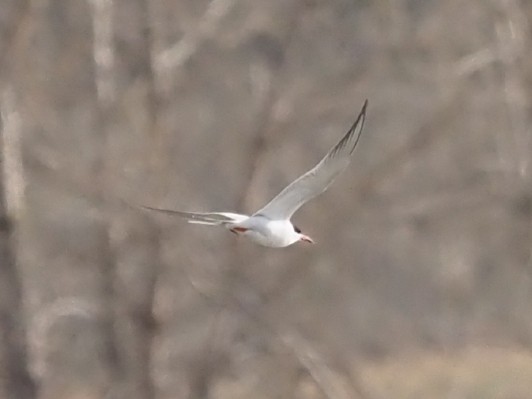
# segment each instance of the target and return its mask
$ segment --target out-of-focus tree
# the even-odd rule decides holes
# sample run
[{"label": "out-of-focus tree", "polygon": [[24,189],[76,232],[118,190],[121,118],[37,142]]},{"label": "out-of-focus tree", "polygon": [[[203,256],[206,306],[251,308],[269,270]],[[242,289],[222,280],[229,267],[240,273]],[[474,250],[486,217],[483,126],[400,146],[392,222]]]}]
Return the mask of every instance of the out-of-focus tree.
[{"label": "out-of-focus tree", "polygon": [[[0,273],[1,388],[5,397],[74,398],[355,398],[388,397],[387,386],[399,397],[415,397],[405,380],[425,381],[416,390],[423,397],[467,396],[496,372],[502,382],[483,396],[504,392],[517,397],[531,386],[516,380],[509,389],[505,371],[474,366],[473,361],[502,364],[525,375],[532,369],[532,312],[530,155],[532,143],[530,131],[532,64],[526,50],[532,46],[532,5],[523,0],[384,1],[234,0],[61,0],[44,2],[7,0],[0,11],[0,110],[2,114],[2,172],[0,180]],[[368,121],[352,164],[325,195],[305,206],[294,219],[319,245],[276,250],[261,248],[220,231],[144,213],[137,204],[196,210],[253,211],[320,158],[349,125],[365,98],[369,98]],[[467,378],[452,374],[450,364],[459,364]],[[441,380],[426,375],[434,367]]]}]

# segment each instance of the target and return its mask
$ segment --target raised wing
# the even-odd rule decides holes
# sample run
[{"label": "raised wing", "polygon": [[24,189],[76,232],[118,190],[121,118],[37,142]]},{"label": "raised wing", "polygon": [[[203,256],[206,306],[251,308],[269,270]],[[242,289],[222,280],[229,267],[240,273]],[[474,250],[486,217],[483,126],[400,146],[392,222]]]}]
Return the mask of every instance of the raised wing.
[{"label": "raised wing", "polygon": [[366,100],[355,122],[345,135],[327,154],[315,167],[301,176],[290,184],[284,189],[264,207],[255,213],[255,215],[262,215],[275,220],[283,220],[288,219],[304,204],[325,191],[338,175],[346,168],[350,161],[353,152],[359,140],[365,120],[368,101]]},{"label": "raised wing", "polygon": [[187,219],[189,223],[212,225],[221,225],[233,223],[239,223],[247,219],[249,216],[227,212],[212,212],[206,213],[188,212],[150,207],[148,206],[140,206],[143,208],[152,211],[154,211],[180,217]]}]

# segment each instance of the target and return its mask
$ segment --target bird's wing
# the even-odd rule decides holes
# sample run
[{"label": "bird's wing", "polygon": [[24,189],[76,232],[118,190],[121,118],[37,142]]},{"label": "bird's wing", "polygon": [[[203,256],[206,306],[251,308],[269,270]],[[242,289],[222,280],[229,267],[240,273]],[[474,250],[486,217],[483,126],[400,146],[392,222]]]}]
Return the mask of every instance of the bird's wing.
[{"label": "bird's wing", "polygon": [[189,223],[212,225],[221,225],[235,223],[239,223],[247,219],[248,215],[245,215],[227,212],[210,212],[206,213],[188,212],[166,209],[157,208],[146,206],[141,206],[142,208],[175,216],[178,216],[187,219]]},{"label": "bird's wing", "polygon": [[304,174],[290,184],[285,188],[265,206],[254,214],[257,215],[262,215],[271,219],[280,220],[289,219],[303,204],[324,192],[337,176],[346,168],[350,161],[351,156],[359,140],[365,120],[368,101],[366,100],[355,122],[349,130],[344,136],[327,154],[315,167]]}]

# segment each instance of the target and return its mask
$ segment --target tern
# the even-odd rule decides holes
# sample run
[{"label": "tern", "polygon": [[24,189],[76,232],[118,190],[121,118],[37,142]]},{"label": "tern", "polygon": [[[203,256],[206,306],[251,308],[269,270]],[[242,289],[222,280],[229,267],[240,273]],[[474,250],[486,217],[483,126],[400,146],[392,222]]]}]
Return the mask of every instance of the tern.
[{"label": "tern", "polygon": [[292,216],[300,207],[326,190],[334,180],[348,165],[360,138],[366,116],[367,100],[366,100],[356,120],[348,131],[335,146],[331,148],[322,160],[313,168],[302,175],[291,183],[262,208],[250,216],[231,212],[190,212],[141,206],[149,210],[177,216],[187,219],[189,223],[224,227],[234,233],[246,237],[263,246],[277,248],[286,247],[298,242],[315,243],[310,237],[302,233],[290,220]]}]

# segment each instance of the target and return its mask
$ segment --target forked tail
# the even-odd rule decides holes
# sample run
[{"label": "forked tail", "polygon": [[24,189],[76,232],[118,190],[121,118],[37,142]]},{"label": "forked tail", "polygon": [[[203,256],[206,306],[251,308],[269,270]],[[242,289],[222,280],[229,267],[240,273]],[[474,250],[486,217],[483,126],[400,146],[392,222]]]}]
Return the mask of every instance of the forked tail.
[{"label": "forked tail", "polygon": [[190,223],[194,224],[211,225],[222,225],[239,223],[247,219],[249,217],[245,215],[227,212],[210,212],[206,213],[190,212],[186,212],[174,210],[155,208],[147,206],[140,206],[143,208],[152,211],[154,211],[184,218]]}]

